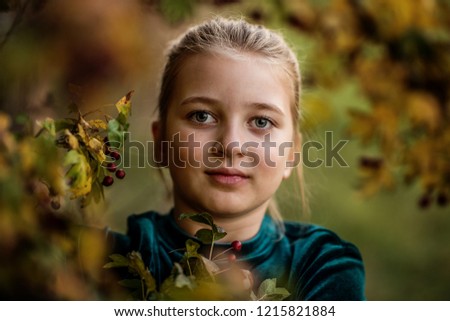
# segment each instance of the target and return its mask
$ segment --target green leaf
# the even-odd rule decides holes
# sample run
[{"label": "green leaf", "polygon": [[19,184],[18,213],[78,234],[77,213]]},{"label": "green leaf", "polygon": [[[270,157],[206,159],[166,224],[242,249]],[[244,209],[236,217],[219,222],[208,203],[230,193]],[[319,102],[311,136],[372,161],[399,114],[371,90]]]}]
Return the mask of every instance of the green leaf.
[{"label": "green leaf", "polygon": [[197,252],[200,246],[198,243],[190,239],[189,238],[186,242],[186,249],[188,256],[195,256],[198,254]]},{"label": "green leaf", "polygon": [[280,301],[286,299],[291,294],[284,288],[276,288],[273,292],[265,296],[264,300],[269,301]]},{"label": "green leaf", "polygon": [[270,278],[272,279],[267,279],[263,281],[260,285],[258,289],[257,296],[259,300],[282,300],[288,297],[290,294],[285,288],[277,287],[276,286],[276,282],[277,282],[276,278]]},{"label": "green leaf", "polygon": [[104,265],[103,268],[108,268],[123,267],[127,267],[129,264],[129,259],[126,257],[122,255],[118,254],[113,254],[108,257],[113,261]]},{"label": "green leaf", "polygon": [[196,232],[195,236],[203,242],[201,243],[207,244],[211,244],[214,239],[214,242],[223,238],[228,234],[226,232],[222,232],[214,233],[214,231],[209,229],[201,229]]},{"label": "green leaf", "polygon": [[51,118],[46,118],[40,125],[46,130],[53,136],[56,136],[56,130],[55,121]]},{"label": "green leaf", "polygon": [[140,253],[135,251],[132,251],[132,252],[128,254],[129,264],[129,269],[133,272],[140,276],[140,278],[145,282],[147,297],[150,292],[152,292],[156,290],[156,282],[154,278],[144,263],[142,257]]},{"label": "green leaf", "polygon": [[195,235],[202,243],[207,244],[211,244],[213,239],[213,231],[209,229],[201,229],[197,231]]},{"label": "green leaf", "polygon": [[128,118],[131,113],[131,97],[134,92],[135,91],[130,91],[128,94],[123,97],[116,103],[116,107],[119,112],[118,117],[117,115],[116,120],[121,126],[122,127],[120,127],[122,131],[126,131],[129,127]]},{"label": "green leaf", "polygon": [[179,216],[180,221],[182,219],[189,219],[196,222],[205,224],[211,227],[211,228],[214,226],[213,219],[211,215],[207,213],[184,213]]},{"label": "green leaf", "polygon": [[262,282],[259,287],[258,290],[257,296],[260,298],[263,297],[263,296],[271,293],[275,290],[276,286],[276,278],[271,278],[273,279],[267,279]]},{"label": "green leaf", "polygon": [[228,234],[225,232],[216,232],[218,233],[214,233],[214,241],[217,241],[225,237]]},{"label": "green leaf", "polygon": [[120,148],[121,145],[123,141],[123,133],[120,128],[121,126],[119,122],[115,119],[113,119],[108,122],[108,139],[111,146],[111,147],[116,148]]},{"label": "green leaf", "polygon": [[135,271],[136,273],[142,277],[145,273],[146,270],[145,265],[142,259],[142,257],[140,253],[135,251],[132,251],[132,252],[128,254],[129,263],[129,267]]},{"label": "green leaf", "polygon": [[154,278],[148,269],[144,272],[143,279],[145,283],[147,289],[146,294],[147,292],[147,296],[152,292],[156,290],[156,282]]}]

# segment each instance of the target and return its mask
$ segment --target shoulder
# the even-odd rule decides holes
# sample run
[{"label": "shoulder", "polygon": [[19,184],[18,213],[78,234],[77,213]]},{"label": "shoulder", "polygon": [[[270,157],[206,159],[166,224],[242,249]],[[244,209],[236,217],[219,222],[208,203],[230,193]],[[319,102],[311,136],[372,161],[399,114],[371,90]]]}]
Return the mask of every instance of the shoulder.
[{"label": "shoulder", "polygon": [[141,214],[132,214],[127,217],[127,230],[126,234],[109,230],[107,234],[108,242],[115,253],[119,253],[124,254],[129,252],[133,249],[141,248],[141,244],[148,244],[148,238],[154,234],[153,232],[156,228],[158,221],[163,217],[160,213],[153,211],[149,211]]},{"label": "shoulder", "polygon": [[129,235],[135,229],[141,230],[143,228],[147,228],[156,225],[158,221],[162,218],[161,214],[155,211],[149,211],[144,213],[138,214],[133,214],[129,215],[127,219],[128,233]]},{"label": "shoulder", "polygon": [[348,252],[347,251],[360,253],[355,245],[343,239],[336,233],[324,227],[318,225],[293,222],[285,222],[285,236],[289,241],[292,246],[299,246],[305,250],[307,249],[311,251],[318,251],[322,252],[331,250]]},{"label": "shoulder", "polygon": [[364,291],[365,279],[365,275],[362,257],[358,248],[353,244],[341,238],[334,232],[326,228],[316,225],[291,222],[285,223],[286,231],[285,236],[289,241],[291,247],[293,259],[292,264],[293,276],[296,280],[295,282],[300,285],[296,290],[296,297],[306,300],[361,300],[365,299]]}]

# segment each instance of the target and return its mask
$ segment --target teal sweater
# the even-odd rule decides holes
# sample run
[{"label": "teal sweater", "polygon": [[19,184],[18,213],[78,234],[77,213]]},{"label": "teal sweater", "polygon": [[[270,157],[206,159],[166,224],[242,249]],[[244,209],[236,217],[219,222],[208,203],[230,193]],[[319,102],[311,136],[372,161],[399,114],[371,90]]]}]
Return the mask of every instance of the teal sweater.
[{"label": "teal sweater", "polygon": [[[277,278],[277,285],[287,288],[291,292],[290,300],[365,300],[364,288],[365,284],[364,268],[360,253],[354,245],[342,240],[334,233],[324,228],[315,225],[292,222],[284,222],[285,232],[281,237],[276,226],[271,218],[266,214],[258,234],[248,241],[243,242],[242,250],[237,255],[238,260],[246,263],[255,278],[255,285],[268,278]],[[161,215],[152,211],[138,215],[131,215],[128,219],[128,231],[126,235],[114,232],[108,232],[108,238],[111,242],[112,252],[126,254],[134,250],[140,252],[144,261],[159,284],[170,275],[174,262],[180,262],[183,252],[173,250],[185,247],[185,241],[189,238],[201,243],[181,229],[176,223],[172,215]],[[229,248],[231,244],[216,244],[217,247]]]}]

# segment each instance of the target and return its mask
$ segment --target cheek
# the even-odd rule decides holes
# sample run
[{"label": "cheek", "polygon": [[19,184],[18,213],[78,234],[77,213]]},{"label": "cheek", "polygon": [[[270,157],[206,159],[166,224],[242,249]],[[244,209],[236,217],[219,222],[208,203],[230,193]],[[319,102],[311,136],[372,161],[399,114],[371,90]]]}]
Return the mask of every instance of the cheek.
[{"label": "cheek", "polygon": [[208,162],[210,153],[212,153],[210,147],[215,144],[211,144],[211,139],[206,135],[200,135],[193,131],[178,130],[180,131],[172,131],[169,146],[169,156],[170,166],[175,166],[179,168],[200,168],[205,166],[205,162]]}]

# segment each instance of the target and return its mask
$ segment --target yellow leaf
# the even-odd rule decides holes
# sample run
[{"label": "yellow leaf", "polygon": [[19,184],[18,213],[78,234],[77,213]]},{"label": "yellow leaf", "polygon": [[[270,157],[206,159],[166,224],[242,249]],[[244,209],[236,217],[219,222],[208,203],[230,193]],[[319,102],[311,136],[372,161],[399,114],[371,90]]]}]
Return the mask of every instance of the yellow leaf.
[{"label": "yellow leaf", "polygon": [[65,134],[65,139],[68,144],[69,145],[71,149],[78,149],[79,147],[79,143],[77,138],[67,129],[66,128],[64,132]]},{"label": "yellow leaf", "polygon": [[95,138],[91,138],[88,143],[87,146],[89,150],[90,153],[96,158],[98,162],[102,163],[106,160],[106,156],[103,151],[103,144],[99,140]]},{"label": "yellow leaf", "polygon": [[92,173],[91,168],[88,161],[84,155],[80,151],[76,150],[71,150],[66,154],[65,161],[65,165],[72,165],[66,174],[66,176],[69,180],[70,189],[72,194],[72,199],[84,196],[91,192],[92,184]]},{"label": "yellow leaf", "polygon": [[79,180],[77,185],[72,185],[71,190],[72,194],[71,198],[73,199],[77,198],[82,197],[90,193],[92,184],[92,177],[88,177],[84,180]]},{"label": "yellow leaf", "polygon": [[106,130],[107,128],[107,123],[105,121],[98,119],[94,119],[96,120],[89,120],[88,122],[89,126],[99,129]]},{"label": "yellow leaf", "polygon": [[89,138],[85,131],[83,127],[79,122],[77,125],[78,130],[77,134],[86,145],[88,145],[89,141]]},{"label": "yellow leaf", "polygon": [[135,91],[130,91],[130,92],[119,100],[115,105],[120,114],[122,114],[127,117],[130,113],[131,109],[131,97],[134,92]]}]

